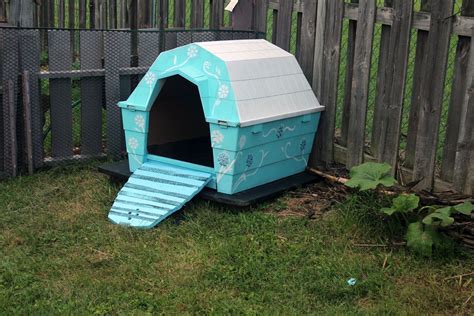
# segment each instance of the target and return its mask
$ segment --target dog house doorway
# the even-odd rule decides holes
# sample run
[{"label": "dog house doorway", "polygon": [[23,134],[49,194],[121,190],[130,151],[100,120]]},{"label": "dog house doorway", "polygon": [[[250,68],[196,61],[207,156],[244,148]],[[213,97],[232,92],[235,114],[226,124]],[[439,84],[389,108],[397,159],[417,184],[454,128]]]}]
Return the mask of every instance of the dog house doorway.
[{"label": "dog house doorway", "polygon": [[147,149],[149,154],[187,162],[213,168],[214,166],[210,135],[210,129],[205,117],[198,88],[195,84],[178,75],[167,78],[160,92],[151,109],[150,114],[148,141]]}]

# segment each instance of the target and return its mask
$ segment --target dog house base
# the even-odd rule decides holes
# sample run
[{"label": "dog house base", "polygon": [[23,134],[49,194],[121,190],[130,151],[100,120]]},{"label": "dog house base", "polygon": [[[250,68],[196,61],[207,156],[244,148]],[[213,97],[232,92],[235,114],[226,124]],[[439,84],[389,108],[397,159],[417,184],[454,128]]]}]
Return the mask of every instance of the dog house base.
[{"label": "dog house base", "polygon": [[[306,185],[320,181],[319,177],[308,172],[304,172],[294,175],[263,185],[238,193],[230,195],[221,193],[209,188],[205,188],[199,195],[200,198],[211,201],[234,207],[248,207],[257,203],[264,202],[277,197],[287,191],[306,186]],[[129,165],[127,160],[122,161],[106,163],[99,166],[98,171],[108,176],[112,182],[121,184],[126,182],[132,174],[129,169]]]}]

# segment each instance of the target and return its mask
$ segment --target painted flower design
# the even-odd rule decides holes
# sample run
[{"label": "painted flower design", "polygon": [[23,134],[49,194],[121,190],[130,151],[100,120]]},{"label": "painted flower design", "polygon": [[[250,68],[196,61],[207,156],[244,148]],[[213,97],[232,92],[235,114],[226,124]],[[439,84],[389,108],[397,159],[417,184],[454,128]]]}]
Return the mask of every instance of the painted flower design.
[{"label": "painted flower design", "polygon": [[246,143],[246,136],[244,135],[242,135],[239,140],[239,146],[240,150],[242,150]]},{"label": "painted flower design", "polygon": [[250,168],[252,166],[254,158],[253,154],[249,154],[247,157],[246,164],[247,168]]},{"label": "painted flower design", "polygon": [[227,167],[229,163],[229,155],[225,152],[220,152],[218,156],[218,163],[223,167]]},{"label": "painted flower design", "polygon": [[221,84],[218,89],[218,97],[219,99],[223,99],[227,97],[229,94],[229,87],[227,85],[223,84]]},{"label": "painted flower design", "polygon": [[284,127],[282,125],[277,129],[276,133],[276,137],[278,138],[281,138],[283,135],[284,131]]},{"label": "painted flower design", "polygon": [[136,125],[139,129],[144,130],[145,124],[145,120],[143,115],[139,114],[138,114],[134,116],[134,121]]},{"label": "painted flower design", "polygon": [[156,75],[152,72],[150,71],[145,74],[144,79],[145,83],[150,86],[153,85],[153,84],[156,80]]},{"label": "painted flower design", "polygon": [[218,130],[214,130],[212,133],[211,137],[213,145],[214,144],[220,144],[222,143],[224,139],[224,135]]},{"label": "painted flower design", "polygon": [[306,146],[307,144],[306,139],[303,139],[300,144],[300,151],[303,152],[304,152],[305,148],[306,150]]},{"label": "painted flower design", "polygon": [[136,150],[138,148],[139,144],[138,140],[134,137],[130,137],[132,138],[129,138],[128,143],[129,147],[133,150]]},{"label": "painted flower design", "polygon": [[187,54],[189,58],[193,58],[197,56],[198,52],[197,46],[193,45],[188,48]]}]

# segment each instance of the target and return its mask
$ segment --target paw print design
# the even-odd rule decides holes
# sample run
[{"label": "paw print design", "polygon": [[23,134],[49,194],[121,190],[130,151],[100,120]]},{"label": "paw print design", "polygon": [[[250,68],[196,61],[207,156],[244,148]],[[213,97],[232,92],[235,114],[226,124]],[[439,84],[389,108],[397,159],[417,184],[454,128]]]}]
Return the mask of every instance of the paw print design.
[{"label": "paw print design", "polygon": [[281,126],[277,129],[276,136],[277,138],[281,138],[283,135],[284,131],[284,127],[282,126]]},{"label": "paw print design", "polygon": [[304,151],[306,148],[307,144],[306,139],[303,139],[300,144],[300,151],[303,152],[304,152]]},{"label": "paw print design", "polygon": [[247,168],[250,168],[251,167],[253,163],[254,157],[252,154],[249,154],[247,157],[246,164]]},{"label": "paw print design", "polygon": [[229,157],[227,153],[225,152],[223,152],[218,155],[218,163],[223,167],[227,167],[229,164]]}]

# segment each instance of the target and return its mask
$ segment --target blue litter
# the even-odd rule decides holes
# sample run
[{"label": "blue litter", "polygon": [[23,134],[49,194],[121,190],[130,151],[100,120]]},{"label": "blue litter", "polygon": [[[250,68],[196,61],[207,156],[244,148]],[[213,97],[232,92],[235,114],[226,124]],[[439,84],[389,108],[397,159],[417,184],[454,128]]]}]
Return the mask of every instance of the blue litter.
[{"label": "blue litter", "polygon": [[351,286],[354,286],[356,283],[358,281],[354,278],[349,278],[351,279],[347,280],[347,284]]}]

